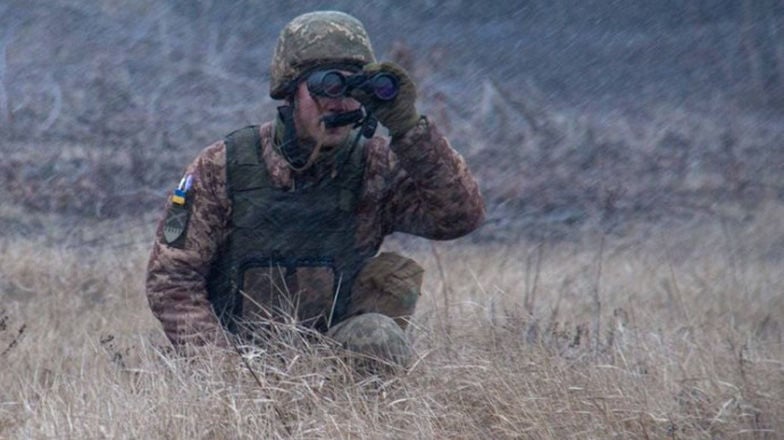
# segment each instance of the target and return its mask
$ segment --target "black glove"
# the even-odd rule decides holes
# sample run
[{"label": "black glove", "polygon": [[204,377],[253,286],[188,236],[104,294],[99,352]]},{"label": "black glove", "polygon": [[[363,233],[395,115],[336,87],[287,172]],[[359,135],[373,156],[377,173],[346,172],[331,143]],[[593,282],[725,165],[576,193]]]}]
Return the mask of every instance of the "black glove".
[{"label": "black glove", "polygon": [[379,72],[384,72],[394,75],[398,80],[399,92],[393,100],[387,101],[382,100],[358,88],[352,90],[351,95],[365,106],[367,110],[375,115],[378,119],[389,131],[392,137],[401,136],[416,125],[420,118],[415,106],[416,96],[416,87],[412,79],[403,68],[392,62],[384,62],[379,64],[373,63],[365,65],[362,72],[369,77]]}]

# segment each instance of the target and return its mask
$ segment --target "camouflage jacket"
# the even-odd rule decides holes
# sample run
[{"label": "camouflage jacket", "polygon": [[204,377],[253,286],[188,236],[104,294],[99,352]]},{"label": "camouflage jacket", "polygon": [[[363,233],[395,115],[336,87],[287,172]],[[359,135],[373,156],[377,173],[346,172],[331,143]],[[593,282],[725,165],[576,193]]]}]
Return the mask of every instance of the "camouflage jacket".
[{"label": "camouflage jacket", "polygon": [[[388,138],[374,137],[365,143],[365,172],[357,215],[357,246],[364,250],[378,248],[386,235],[395,232],[403,232],[438,240],[454,239],[475,230],[485,218],[484,203],[477,184],[463,160],[433,123],[416,126],[389,146]],[[224,141],[219,141],[205,148],[187,168],[186,173],[193,176],[193,184],[189,193],[191,214],[183,245],[179,247],[168,246],[163,237],[163,218],[157,229],[156,238],[149,261],[146,282],[146,294],[153,313],[161,322],[165,333],[174,345],[213,343],[224,346],[223,330],[208,300],[206,277],[221,245],[230,233],[229,221],[232,207],[226,189],[226,151]],[[261,152],[274,185],[286,190],[331,171],[330,164],[317,162],[314,167],[302,174],[293,172],[272,144],[274,123],[261,125]]]}]

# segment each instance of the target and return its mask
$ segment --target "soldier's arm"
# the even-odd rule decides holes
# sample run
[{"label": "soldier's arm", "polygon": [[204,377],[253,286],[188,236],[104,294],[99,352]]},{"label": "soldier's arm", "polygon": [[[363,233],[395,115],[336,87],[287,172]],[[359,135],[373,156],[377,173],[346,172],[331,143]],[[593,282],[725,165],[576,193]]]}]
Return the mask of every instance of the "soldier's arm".
[{"label": "soldier's arm", "polygon": [[[165,333],[172,343],[178,347],[188,344],[198,345],[213,344],[226,347],[227,342],[220,324],[208,300],[206,277],[219,246],[226,237],[230,205],[225,194],[225,145],[220,142],[207,148],[187,167],[186,175],[192,175],[192,185],[186,195],[189,218],[181,236],[172,241],[179,225],[178,221],[167,222],[173,203],[171,199],[167,201],[165,214],[158,227],[146,277],[146,294],[152,312],[161,322]],[[164,227],[169,227],[168,237],[164,232]]]},{"label": "soldier's arm", "polygon": [[460,154],[451,147],[447,139],[439,131],[435,124],[422,122],[397,139],[393,139],[391,146],[394,155],[391,160],[392,178],[390,203],[387,204],[385,216],[390,222],[388,229],[442,240],[460,237],[476,229],[485,219],[485,207],[477,183]]}]

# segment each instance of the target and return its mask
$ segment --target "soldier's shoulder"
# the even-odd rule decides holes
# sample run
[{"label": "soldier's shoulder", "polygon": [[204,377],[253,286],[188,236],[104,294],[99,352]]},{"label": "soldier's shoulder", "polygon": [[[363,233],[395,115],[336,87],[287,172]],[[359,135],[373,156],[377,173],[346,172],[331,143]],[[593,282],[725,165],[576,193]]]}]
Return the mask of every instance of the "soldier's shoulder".
[{"label": "soldier's shoulder", "polygon": [[199,153],[197,157],[196,162],[203,166],[216,167],[224,168],[226,164],[226,139],[230,136],[243,130],[252,128],[258,131],[262,146],[268,144],[272,138],[273,122],[267,122],[260,125],[247,126],[227,133],[224,137],[203,148]]},{"label": "soldier's shoulder", "polygon": [[239,128],[228,133],[224,137],[224,141],[226,138],[233,137],[239,135],[247,135],[250,133],[254,132],[263,140],[267,139],[272,137],[274,126],[274,121],[268,121],[261,124],[257,124],[249,125]]},{"label": "soldier's shoulder", "polygon": [[199,167],[221,168],[225,167],[226,161],[226,149],[224,140],[219,140],[209,145],[201,150],[197,157],[196,162]]}]

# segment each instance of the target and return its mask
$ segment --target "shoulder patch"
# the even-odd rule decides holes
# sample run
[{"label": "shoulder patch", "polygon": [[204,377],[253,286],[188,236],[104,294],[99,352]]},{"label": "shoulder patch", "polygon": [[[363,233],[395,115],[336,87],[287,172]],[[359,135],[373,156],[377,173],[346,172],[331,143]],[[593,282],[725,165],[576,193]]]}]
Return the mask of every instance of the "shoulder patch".
[{"label": "shoulder patch", "polygon": [[188,192],[192,185],[193,179],[191,174],[184,176],[170,198],[171,203],[164,221],[163,228],[163,237],[166,244],[176,247],[182,247],[184,244],[184,232],[186,231],[190,215]]},{"label": "shoulder patch", "polygon": [[187,205],[172,203],[167,213],[163,226],[163,237],[166,244],[176,247],[182,247],[184,244],[184,232],[186,231],[189,219],[190,213]]}]

